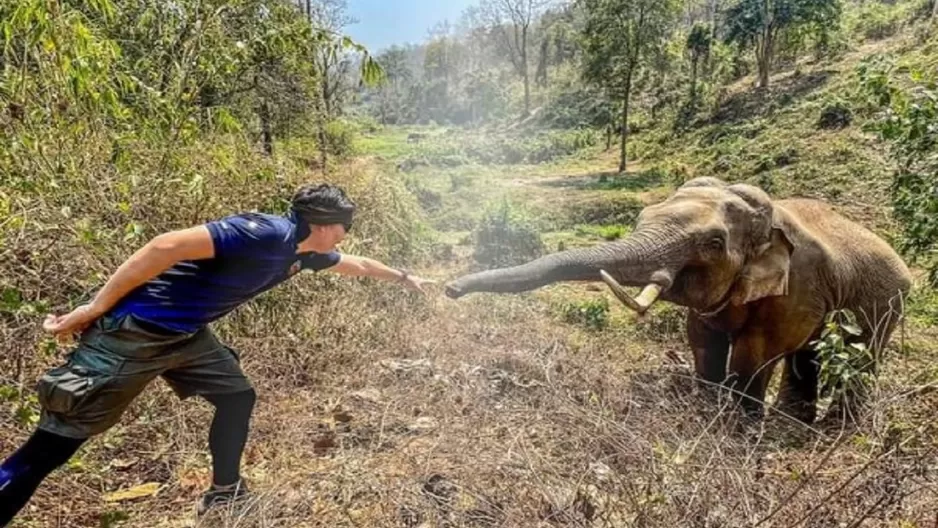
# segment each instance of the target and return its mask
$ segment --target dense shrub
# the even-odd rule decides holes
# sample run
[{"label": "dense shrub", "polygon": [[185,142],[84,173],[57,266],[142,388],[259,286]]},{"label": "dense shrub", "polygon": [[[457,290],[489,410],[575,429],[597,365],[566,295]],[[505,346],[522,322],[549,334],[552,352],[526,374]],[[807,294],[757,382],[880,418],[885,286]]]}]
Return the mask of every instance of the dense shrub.
[{"label": "dense shrub", "polygon": [[479,264],[489,268],[501,267],[519,264],[540,256],[545,250],[538,230],[528,214],[517,206],[505,200],[486,210],[481,221],[473,232],[475,246],[474,257]]},{"label": "dense shrub", "polygon": [[851,110],[845,101],[837,101],[828,105],[823,108],[817,122],[817,127],[821,129],[840,129],[845,128],[851,124],[853,116]]},{"label": "dense shrub", "polygon": [[609,323],[609,315],[610,307],[608,299],[604,296],[600,296],[595,298],[579,301],[567,302],[559,305],[559,311],[564,321],[568,323],[583,326],[592,330],[601,330],[607,327]]}]

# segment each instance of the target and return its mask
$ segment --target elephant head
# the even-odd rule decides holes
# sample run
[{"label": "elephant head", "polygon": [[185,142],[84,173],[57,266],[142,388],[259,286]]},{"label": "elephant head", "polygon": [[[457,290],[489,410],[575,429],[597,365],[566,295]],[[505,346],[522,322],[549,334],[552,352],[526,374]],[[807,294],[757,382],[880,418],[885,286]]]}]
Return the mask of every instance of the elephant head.
[{"label": "elephant head", "polygon": [[[786,294],[793,246],[768,195],[757,187],[741,184],[729,185],[715,178],[697,178],[686,183],[664,202],[647,207],[640,213],[633,233],[623,241],[551,254],[519,266],[481,272],[462,277],[448,284],[446,290],[450,297],[456,298],[472,292],[518,292],[530,290],[559,281],[605,281],[620,300],[641,315],[660,298],[704,312],[715,312],[730,304],[740,305],[766,297]],[[634,299],[627,295],[621,285],[643,287],[642,293]]]}]

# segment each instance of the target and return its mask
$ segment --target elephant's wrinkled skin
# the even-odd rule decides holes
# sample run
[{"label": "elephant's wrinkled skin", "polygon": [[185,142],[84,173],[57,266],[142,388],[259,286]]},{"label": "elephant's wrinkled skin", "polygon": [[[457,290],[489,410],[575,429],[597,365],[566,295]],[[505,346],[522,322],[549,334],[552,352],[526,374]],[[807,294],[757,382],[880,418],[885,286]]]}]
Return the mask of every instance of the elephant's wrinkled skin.
[{"label": "elephant's wrinkled skin", "polygon": [[[825,316],[833,310],[848,308],[856,313],[864,333],[861,339],[877,350],[887,342],[901,315],[901,299],[912,285],[908,268],[887,243],[863,227],[843,217],[822,202],[800,199],[773,201],[762,190],[745,184],[729,185],[715,178],[697,178],[686,183],[666,201],[643,209],[632,236],[623,241],[552,254],[522,265],[463,276],[447,285],[447,294],[454,298],[473,292],[521,292],[559,281],[605,280],[628,306],[641,313],[659,297],[690,308],[687,329],[698,375],[709,382],[729,384],[743,394],[742,405],[759,416],[774,362],[784,357],[785,364],[780,406],[806,423],[815,420],[818,389],[818,370],[810,341],[819,337]],[[628,298],[618,284],[645,287],[635,300]]]}]

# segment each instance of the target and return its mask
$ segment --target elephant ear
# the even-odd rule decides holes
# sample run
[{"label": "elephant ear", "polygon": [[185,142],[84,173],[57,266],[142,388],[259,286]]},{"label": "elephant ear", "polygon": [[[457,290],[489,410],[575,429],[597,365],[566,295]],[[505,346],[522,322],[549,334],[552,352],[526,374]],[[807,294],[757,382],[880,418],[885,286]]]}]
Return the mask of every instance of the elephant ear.
[{"label": "elephant ear", "polygon": [[791,257],[794,247],[785,231],[781,227],[773,226],[768,241],[757,248],[756,254],[746,264],[730,296],[730,302],[734,305],[740,305],[752,302],[766,297],[787,295],[788,291]]},{"label": "elephant ear", "polygon": [[770,240],[773,226],[773,212],[774,208],[770,197],[761,188],[746,184],[735,184],[725,188],[731,193],[742,199],[751,209],[748,211],[752,249],[757,249]]}]

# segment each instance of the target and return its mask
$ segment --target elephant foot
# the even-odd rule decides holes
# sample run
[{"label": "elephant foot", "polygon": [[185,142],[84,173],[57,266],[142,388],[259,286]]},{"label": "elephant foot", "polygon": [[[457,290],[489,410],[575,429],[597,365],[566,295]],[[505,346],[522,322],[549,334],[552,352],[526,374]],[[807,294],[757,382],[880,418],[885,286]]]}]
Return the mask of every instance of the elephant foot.
[{"label": "elephant foot", "polygon": [[807,425],[813,424],[817,418],[817,409],[815,403],[805,402],[790,402],[778,405],[777,404],[776,409],[785,416],[793,418],[798,421]]},{"label": "elephant foot", "polygon": [[775,407],[780,413],[787,417],[793,418],[807,425],[813,424],[817,418],[817,406],[815,401],[810,401],[796,397],[795,395],[789,394],[783,391]]},{"label": "elephant foot", "polygon": [[764,419],[765,413],[765,406],[763,400],[751,390],[751,380],[734,374],[731,374],[724,382],[724,386],[732,392],[732,395],[744,417],[749,421],[760,421]]},{"label": "elephant foot", "polygon": [[726,394],[726,387],[720,382],[716,382],[698,377],[695,380],[695,388],[702,400],[713,403],[718,403],[722,397]]},{"label": "elephant foot", "polygon": [[740,407],[745,418],[750,421],[757,422],[762,421],[765,416],[765,407],[763,403],[759,401],[755,401],[744,396],[740,401]]}]

